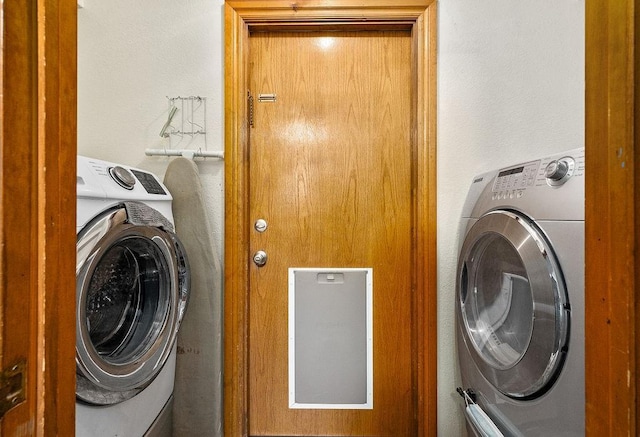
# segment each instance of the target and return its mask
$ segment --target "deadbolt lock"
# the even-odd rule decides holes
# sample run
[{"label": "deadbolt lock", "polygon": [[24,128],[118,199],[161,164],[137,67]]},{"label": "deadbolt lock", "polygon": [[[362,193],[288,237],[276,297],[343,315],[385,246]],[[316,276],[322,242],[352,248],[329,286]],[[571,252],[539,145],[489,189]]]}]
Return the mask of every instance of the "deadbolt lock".
[{"label": "deadbolt lock", "polygon": [[262,233],[266,231],[268,225],[266,221],[263,219],[257,219],[254,225],[254,229],[258,232]]}]

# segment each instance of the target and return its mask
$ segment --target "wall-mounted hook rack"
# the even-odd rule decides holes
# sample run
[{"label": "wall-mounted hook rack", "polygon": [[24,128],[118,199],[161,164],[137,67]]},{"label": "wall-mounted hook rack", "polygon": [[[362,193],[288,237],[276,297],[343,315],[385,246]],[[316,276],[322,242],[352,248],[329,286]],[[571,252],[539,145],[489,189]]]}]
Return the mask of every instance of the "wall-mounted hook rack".
[{"label": "wall-mounted hook rack", "polygon": [[[168,116],[167,120],[160,133],[160,137],[168,137],[172,135],[184,136],[185,135],[193,136],[198,135],[204,135],[206,145],[206,99],[200,96],[176,97],[167,97],[169,106]],[[178,119],[174,121],[177,112],[178,114]]]},{"label": "wall-mounted hook rack", "polygon": [[[184,96],[171,97],[167,96],[168,106],[167,119],[160,132],[160,137],[169,139],[169,147],[145,150],[145,154],[149,156],[181,156],[189,158],[199,157],[224,159],[224,153],[220,151],[208,151],[206,133],[206,98],[199,96]],[[177,144],[180,148],[173,149]],[[185,136],[191,137],[185,140]]]}]

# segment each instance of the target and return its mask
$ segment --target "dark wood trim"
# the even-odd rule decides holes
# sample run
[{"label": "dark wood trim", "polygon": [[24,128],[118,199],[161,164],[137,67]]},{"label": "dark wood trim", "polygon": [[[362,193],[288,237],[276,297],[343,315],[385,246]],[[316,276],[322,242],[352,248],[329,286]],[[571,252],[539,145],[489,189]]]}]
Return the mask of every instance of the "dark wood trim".
[{"label": "dark wood trim", "polygon": [[[640,165],[640,43],[640,9],[637,0],[634,7],[633,26],[633,54],[630,62],[633,69],[633,124],[634,166]],[[635,333],[640,327],[640,300],[638,297],[638,287],[640,283],[640,258],[637,254],[640,247],[640,215],[640,171],[634,171],[634,186],[635,242],[634,260],[635,276],[635,288],[634,292],[635,304],[635,313],[632,322]],[[630,409],[633,420],[633,427],[628,434],[632,435],[631,431],[638,432],[638,419],[640,416],[640,403],[637,396],[640,392],[640,347],[638,347],[638,338],[637,333],[634,340],[635,350],[635,372],[634,376],[635,384],[635,395],[634,399],[635,405],[631,405]]]},{"label": "dark wood trim", "polygon": [[424,238],[426,250],[424,279],[425,283],[422,295],[426,296],[427,300],[424,310],[424,338],[426,343],[424,349],[427,356],[423,361],[425,367],[424,378],[420,392],[424,399],[426,405],[421,409],[425,414],[419,435],[436,436],[438,432],[437,419],[437,405],[438,401],[437,384],[437,342],[438,338],[437,321],[437,296],[438,292],[437,269],[438,265],[437,256],[437,102],[437,32],[438,13],[437,3],[433,2],[427,9],[425,14],[428,28],[424,39],[426,52],[423,78],[427,81],[426,89],[427,103],[427,111],[422,117],[429,122],[426,128],[426,146],[423,150],[428,154],[423,165],[428,180],[421,184],[423,190],[428,187],[426,195],[424,217],[425,222],[419,228],[428,230],[428,234]]},{"label": "dark wood trim", "polygon": [[225,285],[224,314],[224,431],[226,436],[247,435],[247,423],[248,338],[247,327],[248,313],[247,284],[248,270],[248,251],[249,235],[243,224],[247,223],[248,201],[246,194],[248,185],[248,152],[245,146],[248,142],[247,121],[247,56],[248,28],[239,15],[233,8],[226,4],[225,9],[225,234],[225,265],[224,269]]},{"label": "dark wood trim", "polygon": [[0,291],[2,310],[2,366],[8,366],[20,359],[27,359],[26,401],[8,413],[2,420],[1,435],[27,435],[72,436],[75,428],[75,311],[75,175],[76,133],[76,3],[69,1],[39,0],[35,3],[10,0],[2,3],[2,80],[1,131],[0,261],[2,268]]},{"label": "dark wood trim", "polygon": [[37,152],[38,200],[38,268],[39,360],[45,363],[38,382],[38,398],[42,399],[44,435],[71,436],[75,429],[75,315],[75,301],[75,242],[76,180],[75,175],[76,157],[77,83],[76,52],[77,30],[77,5],[75,1],[61,0],[38,0],[38,74],[38,148]]},{"label": "dark wood trim", "polygon": [[20,360],[26,360],[26,401],[9,412],[2,420],[0,434],[13,435],[20,426],[35,434],[38,413],[36,377],[39,369],[37,356],[38,338],[38,320],[37,249],[37,176],[36,172],[38,95],[37,90],[37,9],[34,2],[7,1],[2,3],[3,25],[2,40],[2,131],[1,148],[2,156],[0,176],[1,191],[0,224],[0,259],[1,269],[0,293],[2,305],[2,331],[1,368],[5,368]]},{"label": "dark wood trim", "polygon": [[586,185],[586,306],[586,420],[587,436],[604,436],[637,435],[636,414],[636,325],[636,277],[638,273],[638,259],[635,255],[638,232],[636,169],[638,153],[634,141],[634,131],[639,125],[634,103],[637,99],[637,56],[634,45],[637,1],[631,0],[618,1],[586,0],[586,160],[587,164]]},{"label": "dark wood trim", "polygon": [[414,316],[416,359],[414,376],[417,388],[416,400],[418,408],[416,427],[419,435],[437,435],[437,384],[436,259],[436,15],[435,2],[428,0],[412,0],[394,3],[378,0],[365,3],[352,0],[318,0],[296,5],[283,1],[227,1],[225,5],[225,273],[225,374],[224,380],[225,436],[246,436],[248,424],[248,358],[248,301],[247,297],[249,252],[248,221],[248,146],[246,93],[248,88],[247,67],[249,31],[263,31],[278,30],[289,24],[297,26],[327,25],[353,29],[354,24],[365,20],[389,27],[391,21],[400,26],[411,25],[415,52],[415,92],[414,137],[418,162],[415,177],[417,194],[415,207],[415,285]]}]

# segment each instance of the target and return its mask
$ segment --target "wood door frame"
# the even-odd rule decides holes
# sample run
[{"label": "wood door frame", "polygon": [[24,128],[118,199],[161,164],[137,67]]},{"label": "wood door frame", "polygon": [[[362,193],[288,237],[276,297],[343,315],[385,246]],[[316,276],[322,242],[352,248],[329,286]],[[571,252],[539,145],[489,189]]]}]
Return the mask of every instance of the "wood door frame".
[{"label": "wood door frame", "polygon": [[[620,255],[616,259],[628,267],[624,277],[633,280],[626,290],[624,298],[627,311],[621,312],[612,311],[612,304],[604,306],[593,291],[597,291],[595,274],[605,281],[602,290],[613,293],[614,285],[607,283],[611,267],[597,264],[589,255],[601,249],[599,244],[592,242],[588,223],[587,254],[587,314],[603,318],[600,324],[586,324],[587,357],[598,361],[587,362],[587,430],[590,435],[608,435],[607,427],[617,423],[624,429],[621,435],[635,435],[637,411],[634,391],[638,390],[640,372],[636,367],[640,361],[636,359],[637,348],[612,365],[607,358],[611,344],[599,344],[593,335],[606,324],[608,330],[617,325],[617,319],[622,318],[624,323],[615,329],[634,347],[636,339],[635,330],[638,324],[635,274],[640,272],[640,257],[624,258]],[[624,32],[616,37],[624,39],[633,46],[640,47],[639,35],[632,28],[640,29],[639,11],[629,14],[634,0],[628,0],[621,5],[628,12],[612,16],[600,10],[613,2],[605,0],[587,0],[587,69],[599,66],[604,70],[597,74],[587,73],[587,112],[586,127],[587,156],[590,162],[587,174],[587,205],[604,205],[620,191],[619,181],[610,182],[596,191],[589,184],[596,181],[600,161],[607,168],[610,157],[616,156],[617,145],[607,139],[603,146],[596,143],[600,123],[606,123],[608,110],[596,108],[608,108],[606,95],[600,94],[591,101],[589,95],[608,86],[608,71],[619,68],[632,73],[633,93],[630,99],[615,102],[616,106],[626,111],[631,107],[639,108],[638,53],[634,51],[632,56],[625,59],[616,58],[615,65],[598,61],[607,58],[601,55],[615,45],[615,39],[599,37],[610,33],[601,31],[609,26],[622,27]],[[48,289],[42,284],[43,291],[33,293],[43,300],[46,293],[51,297],[45,311],[49,316],[36,325],[43,331],[32,341],[45,346],[47,352],[38,366],[44,372],[43,377],[47,384],[38,398],[43,399],[44,412],[40,410],[37,417],[39,435],[45,435],[42,429],[51,430],[46,435],[72,435],[74,427],[73,416],[75,397],[68,379],[74,377],[75,366],[68,363],[70,359],[69,349],[73,349],[75,343],[67,337],[73,334],[74,319],[67,315],[69,291],[65,291],[62,296],[49,281]],[[59,128],[52,122],[50,135],[65,132],[58,141],[46,142],[50,165],[55,165],[55,156],[60,153],[57,169],[69,163],[70,155],[75,155],[75,105],[68,102],[75,101],[76,86],[75,53],[76,36],[75,13],[68,7],[77,8],[74,1],[47,2],[51,21],[46,25],[51,32],[50,44],[59,44],[64,56],[48,67],[60,71],[56,80],[63,84],[64,93],[50,96],[49,104],[67,108],[65,118],[59,119]],[[228,176],[239,177],[246,175],[246,170],[238,167],[246,164],[246,156],[235,157],[228,151],[247,153],[241,146],[240,140],[246,137],[245,126],[240,123],[246,110],[243,98],[247,88],[234,88],[235,84],[244,85],[241,79],[245,68],[238,54],[247,53],[243,43],[248,35],[243,11],[226,5],[227,12],[226,61],[225,122],[227,162],[234,160],[238,168],[227,166],[225,171]],[[226,342],[225,386],[227,422],[226,427],[229,436],[242,434],[245,418],[241,415],[244,410],[246,380],[242,377],[244,361],[238,361],[237,356],[246,360],[244,329],[234,329],[245,316],[245,301],[233,297],[242,287],[235,275],[225,274],[227,280],[235,280],[234,289],[227,283],[227,301],[225,311],[225,334],[232,338]],[[69,171],[43,177],[39,185],[43,193],[60,188],[60,201],[48,204],[46,214],[61,227],[57,229],[71,233],[73,216],[68,197],[74,195],[75,189],[69,181],[74,173]],[[2,172],[13,166],[21,168],[19,175],[27,182],[39,177],[39,170],[34,164],[24,169],[21,155],[13,153],[24,149],[18,148],[7,154],[8,149],[18,147],[16,141],[26,147],[17,137],[13,127],[7,128],[15,118],[15,113],[3,110],[10,92],[6,90],[2,109],[3,133]],[[11,44],[24,44],[29,37],[20,32],[13,33],[6,30],[16,24],[13,20],[22,21],[22,16],[7,14],[8,0],[3,5],[3,64],[16,66],[15,59],[25,53],[6,49]],[[614,206],[634,205],[633,220],[627,218],[623,225],[627,233],[622,232],[617,235],[634,235],[632,242],[623,237],[622,245],[631,244],[639,248],[638,224],[640,200],[635,198],[638,190],[626,189],[622,196],[614,198]],[[244,230],[227,222],[227,263],[232,262],[242,276],[245,253],[241,250]],[[637,109],[633,109],[624,129],[632,129],[633,137],[626,139],[626,156],[628,164],[640,162],[640,151],[635,145],[640,134]],[[243,204],[242,196],[238,197],[246,181],[238,179],[234,182],[227,179],[227,210]],[[426,435],[435,435],[435,393],[427,395],[424,400],[425,410],[434,412],[426,421]],[[435,117],[432,124],[426,123],[421,135],[435,138]],[[611,394],[600,398],[598,391],[606,392],[616,388],[622,391],[614,405]],[[422,329],[436,329],[434,312],[428,314]],[[5,222],[1,225],[10,234],[25,223]],[[427,246],[428,268],[435,267],[435,251]],[[625,374],[629,369],[632,376],[630,384],[619,384],[618,375]],[[76,254],[63,253],[58,262],[72,264]],[[55,246],[63,238],[55,237],[50,243],[41,235],[43,245]],[[610,211],[594,215],[605,222],[612,219]],[[435,375],[435,357],[426,371],[427,376]],[[640,182],[636,181],[639,171],[626,181],[640,188]],[[341,5],[345,2],[315,1],[307,4],[326,4]],[[265,2],[242,2],[255,8],[263,7]],[[5,300],[9,289],[4,281],[0,293]],[[435,23],[435,9],[430,7],[428,21]],[[430,55],[428,68],[435,69],[435,57]],[[49,268],[48,276],[55,282],[53,275],[61,273]],[[386,2],[377,1],[370,3],[384,9]],[[435,82],[422,85],[435,92]],[[291,5],[272,1],[284,10]],[[424,39],[435,47],[435,36]],[[237,305],[237,316],[226,309]],[[429,230],[429,238],[435,239],[435,228]],[[587,210],[587,224],[595,212]],[[228,244],[231,238],[238,238],[239,243]],[[435,334],[427,339],[433,345],[435,341]],[[2,274],[21,275],[17,271],[7,272]],[[8,195],[3,184],[2,198]],[[436,196],[429,199],[435,208]],[[64,279],[69,276],[65,269],[62,273]],[[47,273],[38,276],[44,282]],[[27,2],[21,7],[28,8],[32,3]],[[430,110],[435,111],[435,97]],[[607,177],[599,177],[600,182],[607,181]],[[619,164],[612,169],[621,172]],[[244,218],[242,209],[237,218]],[[608,240],[612,237],[605,234],[601,236]],[[630,82],[625,81],[623,86],[628,87]],[[236,55],[230,60],[230,52]],[[47,83],[46,75],[41,79]],[[28,154],[35,153],[29,148]],[[14,233],[10,238],[18,238]],[[431,153],[435,156],[435,147]]]},{"label": "wood door frame", "polygon": [[225,436],[246,436],[248,432],[248,324],[249,244],[249,203],[248,199],[249,147],[247,92],[248,88],[248,44],[251,30],[274,30],[299,26],[318,26],[332,30],[362,28],[369,30],[403,27],[411,31],[413,52],[413,89],[412,137],[415,153],[414,189],[414,265],[413,330],[415,334],[413,340],[417,413],[416,426],[419,435],[435,435],[437,427],[437,383],[436,227],[436,0],[404,0],[391,4],[385,0],[363,1],[349,0],[319,0],[300,3],[279,0],[271,1],[237,0],[225,2],[225,300],[224,317],[225,340],[224,388]]},{"label": "wood door frame", "polygon": [[586,0],[586,71],[586,106],[585,133],[587,170],[586,175],[586,273],[585,277],[586,431],[589,436],[637,435],[638,431],[640,380],[638,337],[640,301],[637,296],[640,282],[640,173],[637,168],[640,163],[640,78],[640,58],[638,52],[640,45],[640,12],[637,0]]},{"label": "wood door frame", "polygon": [[76,199],[75,178],[76,144],[76,3],[68,0],[39,0],[35,2],[8,0],[1,3],[2,37],[0,125],[2,136],[0,143],[0,262],[2,269],[0,276],[0,356],[2,369],[26,358],[26,400],[7,413],[0,423],[2,435],[70,436],[74,434],[75,378],[75,218]]}]

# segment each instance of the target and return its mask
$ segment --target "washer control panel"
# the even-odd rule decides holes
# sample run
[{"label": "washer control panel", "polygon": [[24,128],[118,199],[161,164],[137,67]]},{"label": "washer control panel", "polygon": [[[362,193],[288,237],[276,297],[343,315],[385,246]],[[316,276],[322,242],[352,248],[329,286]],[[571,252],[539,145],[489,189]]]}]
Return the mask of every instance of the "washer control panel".
[{"label": "washer control panel", "polygon": [[136,180],[133,175],[130,171],[121,166],[115,166],[109,168],[109,173],[113,180],[117,183],[122,187],[129,190],[133,189],[136,182]]},{"label": "washer control panel", "polygon": [[[114,190],[110,195],[122,195],[114,193],[122,193],[122,188],[132,193],[131,196],[138,196],[140,192],[152,195],[169,195],[164,187],[160,182],[155,175],[132,167],[126,167],[122,165],[118,165],[108,162],[79,156],[83,166],[86,165],[98,178],[97,185],[101,185],[105,189]],[[89,179],[89,174],[79,178],[84,181]],[[106,177],[109,180],[117,184],[107,183],[102,179]]]},{"label": "washer control panel", "polygon": [[154,175],[135,169],[131,169],[131,171],[140,182],[145,189],[149,194],[159,194],[163,195],[167,194],[163,188]]},{"label": "washer control panel", "polygon": [[115,166],[111,167],[108,167],[108,173],[111,177],[119,186],[132,191],[138,180],[147,193],[152,194],[161,194],[165,196],[166,192],[160,184],[154,175],[135,169],[128,169],[121,166]]}]

